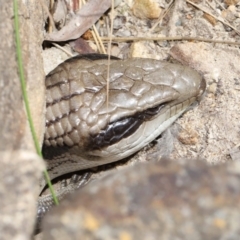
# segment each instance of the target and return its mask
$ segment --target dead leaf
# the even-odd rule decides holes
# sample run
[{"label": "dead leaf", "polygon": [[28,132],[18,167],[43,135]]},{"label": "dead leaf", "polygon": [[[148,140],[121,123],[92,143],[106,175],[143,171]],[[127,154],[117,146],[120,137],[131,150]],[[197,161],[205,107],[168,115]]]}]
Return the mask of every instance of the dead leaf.
[{"label": "dead leaf", "polygon": [[92,26],[103,14],[106,10],[110,8],[111,4],[111,0],[89,0],[87,4],[83,6],[71,20],[59,31],[50,33],[51,34],[46,35],[45,40],[50,41],[67,41],[71,39],[77,39]]}]

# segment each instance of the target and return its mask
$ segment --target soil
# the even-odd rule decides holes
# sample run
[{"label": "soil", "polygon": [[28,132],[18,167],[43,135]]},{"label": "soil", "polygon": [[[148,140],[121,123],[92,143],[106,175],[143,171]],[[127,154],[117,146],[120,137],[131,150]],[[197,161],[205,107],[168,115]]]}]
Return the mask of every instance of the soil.
[{"label": "soil", "polygon": [[[137,154],[125,164],[119,166],[110,171],[106,169],[95,175],[95,179],[120,169],[137,162],[157,161],[164,157],[180,164],[183,168],[199,160],[213,164],[229,162],[231,171],[239,178],[240,168],[239,164],[240,156],[240,115],[239,111],[240,93],[240,5],[237,0],[216,0],[208,1],[194,0],[193,2],[181,0],[171,1],[166,0],[144,1],[144,8],[137,6],[130,0],[126,0],[116,4],[114,12],[113,37],[135,37],[134,41],[123,41],[114,40],[111,49],[111,54],[121,58],[145,57],[163,60],[177,61],[193,68],[199,72],[207,82],[207,88],[204,96],[197,106],[190,109],[168,130],[158,139]],[[37,180],[42,170],[42,162],[37,168],[34,164],[22,174],[20,170],[27,166],[24,162],[28,155],[21,155],[15,150],[26,150],[34,153],[34,146],[32,142],[25,115],[17,74],[18,74],[15,53],[15,42],[13,34],[13,11],[10,2],[0,0],[2,7],[2,19],[0,29],[3,36],[0,47],[2,53],[0,57],[0,65],[2,76],[1,93],[6,93],[5,89],[11,89],[9,94],[11,101],[8,106],[3,102],[8,98],[4,95],[0,108],[3,126],[0,140],[4,143],[1,150],[8,153],[7,165],[0,165],[0,174],[5,178],[11,173],[11,182],[19,183],[4,188],[6,181],[2,182],[0,192],[3,210],[1,210],[0,228],[2,235],[2,239],[30,239],[34,223],[35,211],[37,196]],[[32,111],[38,138],[42,142],[44,127],[44,76],[62,62],[70,56],[52,45],[42,45],[46,31],[46,25],[47,13],[43,6],[48,6],[47,1],[19,1],[20,31],[24,68]],[[221,209],[226,210],[223,217],[215,218],[214,223],[223,233],[229,231],[225,238],[219,235],[215,239],[238,239],[239,227],[235,225],[239,220],[239,215],[232,202],[226,209],[224,205],[218,205]],[[162,239],[203,239],[201,233],[197,238],[191,237],[191,231],[174,235],[174,231],[179,227],[179,222],[174,223],[168,218],[169,224],[165,230],[173,233]],[[101,36],[107,36],[109,23],[109,12],[96,24]],[[219,203],[223,197],[231,199],[231,191],[222,194],[221,198],[214,199]],[[205,189],[201,179],[198,178],[200,191],[204,194]],[[158,21],[150,18],[160,13],[165,15]],[[19,181],[20,177],[14,177],[20,174],[27,176],[28,181]],[[68,43],[60,44],[74,55]],[[155,40],[136,41],[140,37],[154,38]],[[240,190],[235,183],[234,188],[229,188],[236,194]],[[152,16],[152,6],[160,8]],[[169,37],[173,40],[157,40],[157,38]],[[166,206],[164,219],[170,216]],[[96,44],[91,41],[90,46],[96,51]],[[30,154],[30,161],[35,161],[37,157]],[[226,182],[230,184],[234,180],[230,177]],[[126,234],[120,239],[131,239]],[[202,230],[197,221],[195,228]],[[20,163],[12,165],[12,159]],[[198,214],[198,210],[195,215],[191,215],[193,219]],[[221,175],[228,173],[221,170]],[[149,7],[150,11],[142,11]],[[190,217],[186,223],[192,222]],[[205,171],[200,171],[203,177]],[[214,178],[211,174],[206,177]],[[213,174],[218,175],[217,170]]]}]

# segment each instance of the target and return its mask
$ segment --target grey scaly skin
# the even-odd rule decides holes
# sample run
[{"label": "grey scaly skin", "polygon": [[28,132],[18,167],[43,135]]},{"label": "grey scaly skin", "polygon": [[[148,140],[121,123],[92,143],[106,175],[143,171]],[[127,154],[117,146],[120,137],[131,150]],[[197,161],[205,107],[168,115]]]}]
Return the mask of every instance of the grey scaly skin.
[{"label": "grey scaly skin", "polygon": [[[194,70],[186,66],[150,59],[131,59],[121,60],[113,58],[110,63],[109,88],[109,95],[107,104],[107,67],[108,63],[106,55],[93,54],[74,57],[61,64],[46,76],[46,127],[43,150],[43,154],[47,164],[47,169],[51,179],[55,178],[64,174],[90,168],[117,161],[127,157],[138,151],[156,138],[193,104],[201,98],[206,86],[205,80]],[[38,212],[40,216],[52,206],[52,196],[39,197],[39,205]],[[74,184],[67,189],[57,191],[57,195],[61,198],[67,193],[75,190]],[[42,190],[46,183],[43,177],[40,184]]]}]

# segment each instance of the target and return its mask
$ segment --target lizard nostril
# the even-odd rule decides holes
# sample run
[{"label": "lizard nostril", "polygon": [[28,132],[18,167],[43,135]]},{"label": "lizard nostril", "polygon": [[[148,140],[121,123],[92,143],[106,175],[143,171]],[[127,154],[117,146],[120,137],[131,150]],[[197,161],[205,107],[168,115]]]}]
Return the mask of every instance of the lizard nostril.
[{"label": "lizard nostril", "polygon": [[200,101],[202,99],[203,95],[204,91],[205,93],[206,87],[206,82],[204,78],[203,77],[199,86],[198,96],[197,97],[197,101]]},{"label": "lizard nostril", "polygon": [[206,83],[205,79],[202,79],[200,86],[200,89],[204,92],[206,88]]}]

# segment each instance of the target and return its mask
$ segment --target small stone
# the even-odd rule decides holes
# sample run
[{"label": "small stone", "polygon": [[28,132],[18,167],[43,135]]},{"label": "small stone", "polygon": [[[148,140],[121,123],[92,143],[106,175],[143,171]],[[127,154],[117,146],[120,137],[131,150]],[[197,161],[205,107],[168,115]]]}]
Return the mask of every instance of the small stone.
[{"label": "small stone", "polygon": [[236,5],[238,2],[238,0],[224,0],[224,3],[229,6],[230,5]]},{"label": "small stone", "polygon": [[217,89],[217,84],[215,83],[211,83],[213,84],[209,85],[208,90],[208,92],[215,94]]},{"label": "small stone", "polygon": [[199,136],[197,132],[189,127],[186,127],[186,129],[183,129],[178,135],[178,139],[182,144],[187,145],[196,145],[198,142]]},{"label": "small stone", "polygon": [[204,18],[214,26],[215,26],[217,22],[215,18],[212,16],[208,14],[204,13],[203,16]]},{"label": "small stone", "polygon": [[130,53],[131,57],[135,58],[139,57],[139,58],[143,57],[147,58],[145,57],[152,57],[150,56],[149,55],[148,50],[144,44],[144,42],[134,42],[131,46]]},{"label": "small stone", "polygon": [[151,19],[155,19],[159,17],[162,10],[154,0],[135,0],[132,8],[133,14],[137,17],[141,19],[147,19],[145,18]]},{"label": "small stone", "polygon": [[119,56],[120,52],[120,51],[119,47],[115,46],[114,45],[111,49],[111,55],[115,56]]}]

